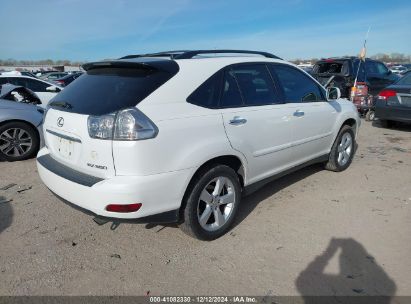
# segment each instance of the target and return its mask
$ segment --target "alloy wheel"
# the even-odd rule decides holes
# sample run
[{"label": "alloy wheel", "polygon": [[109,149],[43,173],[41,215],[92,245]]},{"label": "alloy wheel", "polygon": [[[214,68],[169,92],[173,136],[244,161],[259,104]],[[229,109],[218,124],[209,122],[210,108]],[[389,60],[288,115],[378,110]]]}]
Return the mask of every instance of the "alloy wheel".
[{"label": "alloy wheel", "polygon": [[342,166],[346,165],[350,158],[353,148],[353,139],[350,133],[346,132],[347,133],[344,133],[338,146],[338,157],[337,161],[340,166]]},{"label": "alloy wheel", "polygon": [[0,151],[4,154],[11,157],[19,157],[24,155],[28,153],[32,146],[33,142],[32,138],[29,133],[25,130],[20,128],[11,128],[4,131],[0,134]]},{"label": "alloy wheel", "polygon": [[234,206],[237,202],[236,196],[233,183],[227,177],[220,176],[212,180],[206,185],[202,191],[198,202],[197,211],[198,220],[201,227],[207,231],[215,231],[223,227],[233,214]]}]

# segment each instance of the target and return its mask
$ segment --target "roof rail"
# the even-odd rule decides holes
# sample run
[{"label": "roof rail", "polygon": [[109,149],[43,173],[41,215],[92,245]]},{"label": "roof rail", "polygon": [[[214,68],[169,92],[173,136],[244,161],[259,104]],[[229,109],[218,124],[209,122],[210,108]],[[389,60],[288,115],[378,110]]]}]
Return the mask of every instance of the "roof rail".
[{"label": "roof rail", "polygon": [[189,59],[193,58],[198,55],[205,54],[249,54],[260,55],[268,58],[281,59],[281,58],[270,53],[266,52],[255,51],[239,50],[235,50],[224,49],[220,50],[191,50],[193,51],[183,50],[167,51],[155,53],[128,55],[118,59],[128,59],[144,57],[169,57],[172,59]]},{"label": "roof rail", "polygon": [[203,50],[187,51],[181,54],[174,55],[174,59],[190,59],[198,55],[205,54],[250,54],[261,55],[268,58],[281,59],[281,58],[272,54],[265,52],[255,51],[239,50],[222,49],[218,50]]},{"label": "roof rail", "polygon": [[168,57],[173,58],[177,55],[182,54],[189,51],[185,50],[176,50],[174,51],[166,51],[155,53],[140,54],[132,55],[127,55],[123,57],[119,58],[120,59],[129,59],[143,57]]}]

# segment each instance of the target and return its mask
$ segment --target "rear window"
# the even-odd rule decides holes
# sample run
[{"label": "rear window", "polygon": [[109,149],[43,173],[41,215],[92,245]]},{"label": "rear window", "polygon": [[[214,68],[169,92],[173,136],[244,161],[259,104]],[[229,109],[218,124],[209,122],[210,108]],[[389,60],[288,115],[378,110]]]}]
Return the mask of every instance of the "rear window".
[{"label": "rear window", "polygon": [[336,74],[345,75],[349,73],[349,70],[348,61],[323,61],[325,62],[320,62],[315,65],[313,69],[313,73],[318,74],[331,74],[335,75]]},{"label": "rear window", "polygon": [[100,68],[89,70],[63,90],[51,100],[50,107],[69,112],[91,115],[101,115],[114,112],[124,108],[135,106],[150,94],[176,74],[163,71],[145,68],[139,68],[113,67],[111,68]]}]

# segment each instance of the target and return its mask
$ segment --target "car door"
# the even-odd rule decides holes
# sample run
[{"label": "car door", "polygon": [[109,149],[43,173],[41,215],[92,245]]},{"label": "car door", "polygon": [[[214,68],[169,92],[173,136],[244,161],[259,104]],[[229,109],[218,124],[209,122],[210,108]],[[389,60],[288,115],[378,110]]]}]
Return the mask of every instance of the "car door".
[{"label": "car door", "polygon": [[240,64],[232,66],[225,71],[221,95],[220,104],[227,136],[233,148],[242,153],[248,161],[247,183],[252,183],[263,179],[284,170],[293,160],[290,152],[291,146],[291,133],[290,121],[293,105],[280,103],[278,93],[266,65],[261,64]]},{"label": "car door", "polygon": [[277,80],[284,99],[284,102],[295,105],[295,110],[292,114],[292,138],[293,154],[295,165],[302,163],[323,155],[327,154],[332,141],[332,131],[337,117],[337,113],[341,111],[340,106],[337,101],[327,101],[325,95],[325,90],[312,78],[302,71],[290,65],[280,64],[270,64],[270,70]]},{"label": "car door", "polygon": [[367,81],[370,85],[370,94],[374,96],[378,95],[380,91],[382,91],[386,87],[390,85],[393,81],[390,76],[391,73],[386,66],[382,63],[370,60],[367,60],[365,64]]}]

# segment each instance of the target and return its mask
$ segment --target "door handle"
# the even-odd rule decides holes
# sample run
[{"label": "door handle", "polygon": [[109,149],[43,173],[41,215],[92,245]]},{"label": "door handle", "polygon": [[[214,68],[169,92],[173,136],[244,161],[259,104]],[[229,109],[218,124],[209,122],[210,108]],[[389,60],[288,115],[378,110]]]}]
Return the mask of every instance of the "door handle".
[{"label": "door handle", "polygon": [[294,112],[293,115],[293,116],[297,117],[301,117],[305,115],[306,114],[302,111],[298,110]]},{"label": "door handle", "polygon": [[234,118],[233,116],[233,120],[232,118],[229,123],[232,125],[242,125],[246,123],[247,121],[246,119],[238,116],[235,116]]}]

